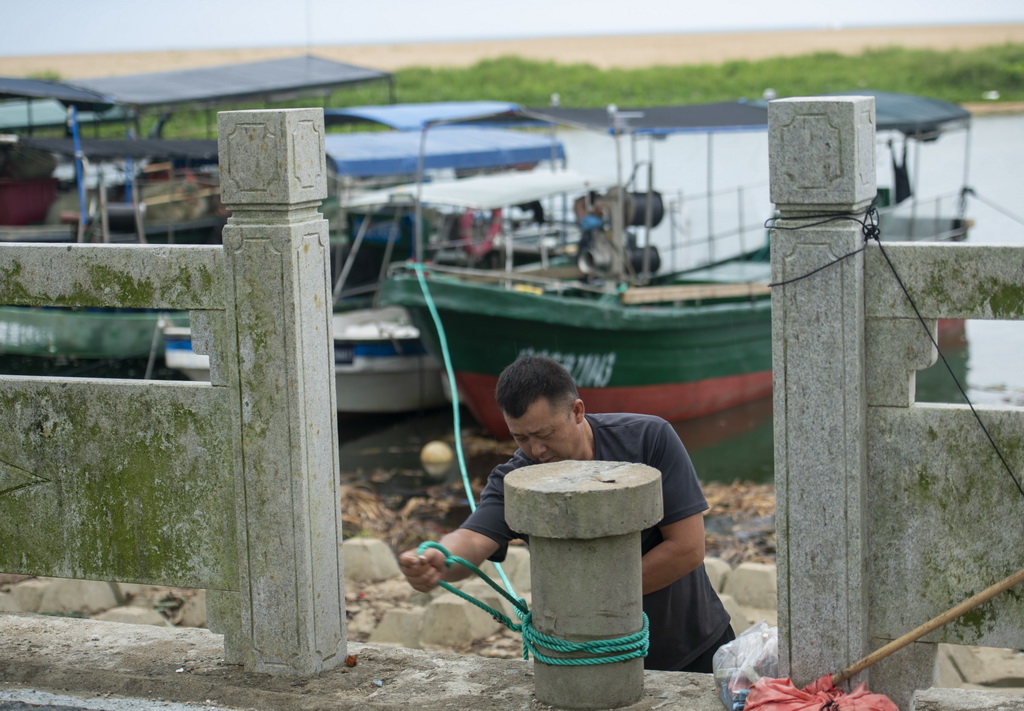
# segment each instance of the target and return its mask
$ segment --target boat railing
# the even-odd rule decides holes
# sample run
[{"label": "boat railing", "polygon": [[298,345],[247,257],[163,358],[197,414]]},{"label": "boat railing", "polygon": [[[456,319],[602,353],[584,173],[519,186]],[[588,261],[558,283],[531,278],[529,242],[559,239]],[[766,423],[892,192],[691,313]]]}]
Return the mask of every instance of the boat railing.
[{"label": "boat railing", "polygon": [[[581,280],[553,277],[527,272],[520,269],[487,269],[435,264],[431,264],[425,267],[426,273],[454,277],[461,280],[489,284],[501,284],[507,289],[550,293],[565,292],[584,292],[602,295],[609,294],[607,285],[590,283]],[[407,272],[410,268],[409,263],[396,263],[389,266],[388,276]]]},{"label": "boat railing", "polygon": [[729,257],[750,252],[767,243],[767,233],[764,223],[771,213],[771,204],[768,200],[768,182],[760,182],[707,192],[690,192],[680,189],[662,192],[666,200],[666,213],[669,219],[669,236],[667,245],[659,245],[659,249],[666,252],[668,269],[672,271],[714,263]]},{"label": "boat railing", "polygon": [[965,238],[970,224],[969,220],[965,219],[965,205],[963,191],[952,191],[923,199],[913,196],[897,204],[879,207],[881,238],[899,241],[959,241]]}]

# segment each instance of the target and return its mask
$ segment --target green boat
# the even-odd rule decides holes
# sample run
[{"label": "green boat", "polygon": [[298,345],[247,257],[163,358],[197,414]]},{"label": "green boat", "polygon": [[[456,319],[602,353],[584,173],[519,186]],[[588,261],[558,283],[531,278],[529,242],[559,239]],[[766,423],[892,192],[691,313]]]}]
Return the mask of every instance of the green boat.
[{"label": "green boat", "polygon": [[496,436],[508,436],[505,421],[494,403],[494,388],[502,368],[522,354],[547,355],[561,362],[573,375],[590,412],[638,412],[658,415],[671,422],[696,417],[770,395],[771,389],[771,337],[769,279],[770,264],[764,254],[748,256],[657,280],[649,285],[610,292],[587,288],[583,282],[509,279],[509,275],[440,268],[424,268],[422,283],[413,265],[381,282],[380,303],[405,306],[432,354],[442,354],[441,341],[429,310],[428,299],[437,307],[460,396],[480,424]]},{"label": "green boat", "polygon": [[11,356],[33,356],[65,360],[88,359],[105,359],[116,360],[149,357],[154,351],[162,354],[162,328],[167,325],[188,325],[189,315],[183,312],[170,313],[147,310],[117,309],[81,309],[6,306],[0,308],[0,354]]},{"label": "green boat", "polygon": [[[458,269],[424,261],[393,272],[379,287],[379,304],[405,306],[431,352],[438,358],[448,351],[458,392],[478,421],[495,435],[507,435],[506,423],[494,403],[494,389],[501,369],[523,353],[555,357],[572,373],[590,412],[646,412],[673,422],[697,417],[765,397],[771,393],[770,264],[767,245],[753,253],[745,246],[742,202],[736,212],[739,249],[718,252],[716,239],[731,235],[712,229],[712,186],[708,180],[707,250],[699,250],[711,263],[690,270],[660,274],[658,254],[636,246],[661,218],[661,196],[652,190],[652,160],[648,160],[647,192],[636,192],[639,163],[602,196],[591,187],[575,217],[580,229],[575,243],[577,274],[556,279],[529,278],[507,259],[505,271]],[[876,97],[878,130],[892,132],[889,144],[893,159],[894,191],[879,190],[880,221],[885,239],[963,239],[970,222],[963,216],[965,191],[927,211],[917,198],[907,171],[906,146],[934,139],[947,130],[969,128],[970,114],[957,106],[920,97],[864,91]],[[624,135],[657,137],[679,132],[707,132],[710,163],[712,133],[767,129],[767,105],[743,102],[696,106],[652,107],[622,110],[550,108],[526,111],[532,117],[606,132],[615,138],[616,165],[624,160],[618,139]],[[465,197],[460,204],[476,208],[487,207],[474,187],[455,184],[449,189]],[[444,186],[424,185],[414,190],[425,205],[437,200]],[[434,305],[447,343],[443,343],[430,310]],[[895,153],[900,140],[905,151],[900,162]],[[953,218],[944,218],[951,203],[956,209]],[[738,255],[728,260],[715,259],[715,254]]]}]

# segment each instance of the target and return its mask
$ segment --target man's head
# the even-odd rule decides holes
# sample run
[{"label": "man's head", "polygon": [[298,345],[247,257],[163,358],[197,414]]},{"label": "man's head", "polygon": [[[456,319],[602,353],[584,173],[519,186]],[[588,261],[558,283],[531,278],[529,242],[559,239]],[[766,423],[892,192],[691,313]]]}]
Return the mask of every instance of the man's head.
[{"label": "man's head", "polygon": [[500,376],[496,389],[496,401],[504,416],[510,432],[524,453],[531,459],[542,462],[565,460],[587,460],[593,457],[593,446],[591,430],[585,419],[584,403],[579,399],[575,382],[565,368],[551,358],[532,356],[524,356],[507,366]]}]

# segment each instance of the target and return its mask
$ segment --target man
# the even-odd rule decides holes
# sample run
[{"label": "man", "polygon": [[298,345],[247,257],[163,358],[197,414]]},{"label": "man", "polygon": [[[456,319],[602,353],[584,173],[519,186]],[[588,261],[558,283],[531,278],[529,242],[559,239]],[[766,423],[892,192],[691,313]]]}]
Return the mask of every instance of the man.
[{"label": "man", "polygon": [[[450,553],[478,565],[486,559],[503,561],[510,540],[524,537],[508,528],[504,518],[504,475],[518,468],[539,463],[570,460],[624,461],[646,464],[662,472],[664,519],[641,534],[643,607],[650,621],[650,650],[644,668],[711,673],[714,651],[734,637],[729,617],[704,571],[704,533],[702,512],[708,508],[687,452],[672,427],[659,417],[631,414],[587,414],[572,377],[556,360],[530,356],[518,359],[502,372],[496,390],[496,401],[519,448],[510,460],[492,470],[477,508],[460,527],[439,540]],[[470,572],[462,566],[445,567],[443,553],[429,548],[421,555],[409,550],[399,557],[400,568],[413,588],[424,593],[434,589],[442,579],[449,582],[466,577]]]}]

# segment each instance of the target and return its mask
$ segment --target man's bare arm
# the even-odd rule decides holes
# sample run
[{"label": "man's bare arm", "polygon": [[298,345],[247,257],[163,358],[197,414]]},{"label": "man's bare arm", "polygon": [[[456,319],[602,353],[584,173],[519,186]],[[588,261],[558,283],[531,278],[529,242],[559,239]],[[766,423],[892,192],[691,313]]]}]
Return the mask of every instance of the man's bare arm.
[{"label": "man's bare arm", "polygon": [[705,552],[705,543],[703,519],[702,514],[696,514],[659,528],[665,539],[642,557],[643,594],[649,594],[665,587],[696,569],[703,563]]}]

